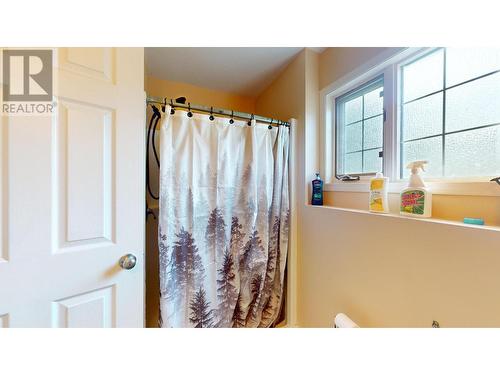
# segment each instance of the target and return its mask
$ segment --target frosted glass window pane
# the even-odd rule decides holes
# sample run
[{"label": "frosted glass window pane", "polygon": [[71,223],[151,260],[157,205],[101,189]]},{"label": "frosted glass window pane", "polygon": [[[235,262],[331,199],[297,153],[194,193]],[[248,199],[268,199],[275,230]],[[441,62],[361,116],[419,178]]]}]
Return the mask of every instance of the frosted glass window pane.
[{"label": "frosted glass window pane", "polygon": [[345,156],[344,174],[355,173],[362,173],[362,152],[355,152],[357,153],[347,154]]},{"label": "frosted glass window pane", "polygon": [[403,106],[403,139],[408,140],[425,137],[433,135],[441,134],[443,125],[442,119],[443,99],[443,93],[442,92],[414,101]]},{"label": "frosted glass window pane", "polygon": [[362,148],[362,123],[358,122],[345,127],[345,152],[360,151]]},{"label": "frosted glass window pane", "polygon": [[447,132],[496,123],[500,122],[500,72],[490,76],[476,80],[448,90],[446,92],[446,132]]},{"label": "frosted glass window pane", "polygon": [[409,170],[406,169],[407,163],[418,160],[426,160],[430,163],[426,165],[426,172],[422,175],[425,177],[442,177],[442,136],[404,143],[403,144],[403,161],[402,165],[403,169],[403,177],[406,178],[409,176]]},{"label": "frosted glass window pane", "polygon": [[443,78],[444,68],[443,50],[440,49],[418,60],[403,67],[403,101],[406,102],[436,91],[443,89]]},{"label": "frosted glass window pane", "polygon": [[463,82],[500,69],[500,48],[446,48],[446,83],[447,87]]},{"label": "frosted glass window pane", "polygon": [[366,149],[378,147],[382,147],[383,143],[383,116],[381,115],[364,121],[364,142],[363,149]]},{"label": "frosted glass window pane", "polygon": [[[358,87],[339,97],[335,98],[336,137],[336,173],[341,174],[357,174],[365,172],[363,169],[363,151],[370,149],[381,149],[383,146],[383,95],[383,77],[381,76],[376,79]],[[375,166],[377,171],[379,161],[377,160]],[[374,162],[370,159],[367,163]],[[369,168],[374,168],[369,164]]]},{"label": "frosted glass window pane", "polygon": [[492,127],[447,135],[445,139],[445,152],[446,162],[445,166],[446,176],[498,176],[500,173],[500,125]]},{"label": "frosted glass window pane", "polygon": [[345,124],[349,124],[358,121],[362,120],[362,97],[360,96],[345,103],[344,112],[345,120]]},{"label": "frosted glass window pane", "polygon": [[382,171],[382,159],[383,158],[379,157],[379,152],[383,149],[376,149],[374,150],[364,151],[363,160],[364,165],[363,166],[363,172],[365,173],[376,172]]},{"label": "frosted glass window pane", "polygon": [[383,96],[380,95],[384,88],[380,87],[364,95],[364,118],[371,117],[383,113]]}]

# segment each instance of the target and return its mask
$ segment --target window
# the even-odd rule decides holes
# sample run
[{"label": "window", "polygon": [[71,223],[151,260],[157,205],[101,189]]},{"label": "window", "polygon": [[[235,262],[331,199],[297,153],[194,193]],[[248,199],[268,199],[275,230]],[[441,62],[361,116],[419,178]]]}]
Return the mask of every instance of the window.
[{"label": "window", "polygon": [[380,64],[361,73],[356,72],[325,89],[326,120],[334,124],[333,129],[326,125],[326,131],[332,131],[332,141],[325,139],[325,174],[332,177],[346,174],[363,176],[382,171],[393,181],[408,178],[407,163],[417,160],[429,161],[424,178],[481,178],[500,175],[500,49],[486,48],[408,48],[396,55],[380,57]]},{"label": "window", "polygon": [[409,176],[405,166],[409,161],[422,159],[430,161],[426,175],[430,177],[485,176],[498,174],[500,170],[500,71],[500,54],[498,50],[457,49],[441,48],[434,51],[406,64],[401,67],[401,90],[400,94],[401,110],[401,146],[402,160],[400,173],[403,178]]},{"label": "window", "polygon": [[382,170],[383,140],[383,78],[379,77],[375,80],[364,85],[336,99],[337,149],[337,175],[352,174],[358,175],[375,173]]}]

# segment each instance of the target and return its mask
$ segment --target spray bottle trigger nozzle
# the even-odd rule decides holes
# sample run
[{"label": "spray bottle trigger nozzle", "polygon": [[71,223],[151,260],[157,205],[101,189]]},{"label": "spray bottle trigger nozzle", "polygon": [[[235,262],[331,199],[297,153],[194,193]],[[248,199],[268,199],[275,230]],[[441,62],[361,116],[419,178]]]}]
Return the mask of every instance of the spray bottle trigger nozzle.
[{"label": "spray bottle trigger nozzle", "polygon": [[419,161],[415,161],[408,163],[409,164],[405,167],[408,169],[415,170],[417,171],[418,174],[418,171],[419,167],[422,171],[425,171],[424,166],[424,165],[428,163],[427,161],[423,160],[417,160]]}]

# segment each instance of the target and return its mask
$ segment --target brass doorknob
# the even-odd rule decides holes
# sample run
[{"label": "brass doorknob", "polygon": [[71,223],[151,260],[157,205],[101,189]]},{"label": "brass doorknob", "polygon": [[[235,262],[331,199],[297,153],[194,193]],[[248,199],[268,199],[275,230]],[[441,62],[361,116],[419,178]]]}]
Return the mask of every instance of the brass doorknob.
[{"label": "brass doorknob", "polygon": [[124,269],[129,270],[135,267],[137,260],[136,256],[132,254],[126,254],[119,259],[119,263],[120,267]]}]

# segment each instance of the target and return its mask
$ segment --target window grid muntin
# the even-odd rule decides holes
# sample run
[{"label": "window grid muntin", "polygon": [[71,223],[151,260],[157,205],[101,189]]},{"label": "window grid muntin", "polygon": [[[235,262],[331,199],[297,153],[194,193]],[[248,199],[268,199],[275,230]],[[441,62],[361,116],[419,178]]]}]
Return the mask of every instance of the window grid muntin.
[{"label": "window grid muntin", "polygon": [[445,160],[446,154],[445,156],[446,150],[445,144],[446,136],[446,95],[447,91],[446,84],[446,48],[444,48],[443,51],[443,93],[442,100],[443,98],[442,107],[442,141],[441,145],[442,149],[441,151],[442,157],[441,163],[442,171],[442,176],[440,177],[446,176],[446,165]]},{"label": "window grid muntin", "polygon": [[[446,88],[445,89],[445,90],[449,90],[472,82],[493,75],[497,73],[500,73],[500,69],[499,69],[470,79],[453,85]],[[432,92],[421,96],[402,103],[404,105],[414,102],[439,93],[443,91],[443,89],[439,89],[441,90],[434,91]],[[406,64],[405,65],[411,64],[412,63],[418,60],[413,60],[413,61]],[[401,75],[401,82],[403,78],[403,75]],[[424,59],[425,56],[420,57]],[[400,91],[402,94],[402,89]]]},{"label": "window grid muntin", "polygon": [[[404,178],[404,145],[408,143],[431,138],[442,137],[441,149],[442,155],[442,177],[446,178],[446,172],[445,167],[446,163],[445,154],[446,150],[445,146],[446,136],[459,133],[473,131],[485,128],[500,126],[500,122],[493,123],[469,128],[446,132],[446,92],[451,89],[485,78],[492,75],[500,73],[500,69],[495,70],[469,79],[465,81],[446,87],[446,48],[436,48],[415,59],[406,62],[400,66],[399,94],[400,100],[399,120],[400,126],[400,150],[399,154],[400,158],[400,173],[399,178]],[[404,140],[404,107],[405,105],[442,92],[443,93],[442,104],[442,132],[438,134]],[[443,88],[404,102],[404,75],[403,71],[404,67],[420,60],[442,49],[443,49]]]},{"label": "window grid muntin", "polygon": [[[349,174],[354,176],[373,175],[377,172],[364,172],[365,159],[365,151],[381,150],[383,153],[384,147],[384,102],[382,105],[382,113],[364,118],[365,108],[365,100],[364,96],[368,93],[379,88],[382,88],[382,98],[384,94],[384,78],[383,74],[371,80],[340,96],[335,98],[334,102],[335,112],[335,143],[336,147],[335,176],[339,176],[339,141],[343,143],[341,150],[341,160],[342,174]],[[364,135],[365,121],[372,119],[380,116],[382,120],[382,143],[381,147],[376,147],[364,148]],[[345,140],[346,142],[345,131],[347,127],[361,122],[361,150],[345,152]],[[361,120],[355,121],[348,124],[343,124],[345,116],[345,103],[359,97],[362,99],[361,116]],[[345,163],[346,155],[352,154],[361,152],[361,167],[362,171],[358,173],[353,173],[345,172]],[[382,170],[383,172],[383,155],[381,158]]]}]

